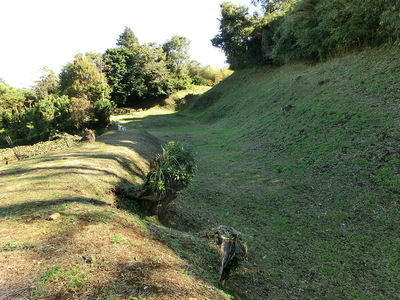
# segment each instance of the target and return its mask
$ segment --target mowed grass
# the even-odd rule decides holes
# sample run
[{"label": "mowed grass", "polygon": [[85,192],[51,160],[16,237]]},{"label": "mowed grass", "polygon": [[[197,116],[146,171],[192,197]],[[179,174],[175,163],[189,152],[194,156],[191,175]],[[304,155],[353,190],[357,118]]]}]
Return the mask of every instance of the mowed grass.
[{"label": "mowed grass", "polygon": [[[217,253],[197,234],[222,224],[234,227],[243,233],[243,238],[249,247],[248,259],[229,281],[227,289],[244,299],[396,299],[400,297],[399,130],[399,49],[394,47],[366,51],[314,66],[296,65],[273,69],[244,70],[236,73],[200,97],[190,96],[187,104],[189,108],[179,113],[158,108],[115,118],[128,128],[126,132],[108,131],[96,144],[86,145],[25,160],[0,169],[1,220],[0,225],[0,298],[163,299],[230,299],[227,295],[214,287],[218,277]],[[160,149],[159,142],[181,141],[194,147],[199,165],[195,180],[173,204],[167,229],[152,218],[142,219],[143,213],[131,202],[117,199],[110,189],[118,185],[140,184],[148,169],[148,162]],[[47,217],[57,211],[61,216],[52,222]],[[281,109],[289,104],[294,107],[284,114]]]},{"label": "mowed grass", "polygon": [[[192,244],[186,247],[186,253],[199,246],[210,255],[209,261],[217,263],[217,253],[205,240],[191,236],[182,236],[180,232],[162,234],[166,229],[154,220],[147,219],[137,206],[126,199],[117,198],[111,190],[118,185],[139,185],[148,171],[148,161],[161,151],[159,141],[145,131],[130,128],[125,132],[111,130],[104,134],[93,144],[86,144],[20,161],[0,169],[0,299],[223,299],[231,298],[214,286],[219,276],[216,267],[200,280],[197,276],[198,268],[206,262],[196,262],[184,259],[162,241],[173,233],[176,241],[185,241]],[[59,214],[58,218],[47,220],[55,213]]]},{"label": "mowed grass", "polygon": [[[171,214],[171,225],[178,229],[196,232],[223,224],[234,227],[241,232],[249,247],[249,259],[229,281],[231,288],[247,299],[396,299],[400,297],[400,215],[399,208],[400,184],[399,177],[400,155],[400,93],[400,53],[398,47],[387,47],[350,55],[314,66],[296,65],[272,69],[244,70],[236,73],[197,99],[190,99],[189,108],[175,115],[150,111],[145,114],[134,114],[126,120],[165,141],[176,140],[190,144],[197,150],[198,172],[194,183],[177,199]],[[289,111],[283,112],[282,107],[293,106]]]}]

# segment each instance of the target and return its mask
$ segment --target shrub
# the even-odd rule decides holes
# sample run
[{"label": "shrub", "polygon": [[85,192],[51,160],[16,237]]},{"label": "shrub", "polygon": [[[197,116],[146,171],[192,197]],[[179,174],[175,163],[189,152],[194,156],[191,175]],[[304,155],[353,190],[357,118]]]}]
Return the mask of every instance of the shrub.
[{"label": "shrub", "polygon": [[192,78],[192,83],[195,85],[202,85],[206,86],[208,85],[212,85],[213,82],[212,81],[205,78],[201,76],[197,75]]},{"label": "shrub", "polygon": [[148,179],[148,184],[151,191],[160,195],[165,194],[167,190],[178,192],[187,186],[191,181],[194,175],[196,168],[196,164],[194,156],[191,150],[181,145],[180,143],[172,141],[162,147],[163,151],[162,156],[159,156],[154,168],[150,173]]},{"label": "shrub", "polygon": [[101,100],[94,103],[94,105],[93,112],[95,120],[97,126],[107,126],[110,122],[110,117],[114,111],[116,107],[115,103],[111,101],[107,100]]},{"label": "shrub", "polygon": [[44,99],[37,102],[27,111],[26,116],[27,116],[26,120],[28,123],[29,131],[28,135],[26,139],[28,143],[34,143],[45,140],[48,140],[51,135],[54,134],[54,129],[52,125],[54,118],[55,112],[55,108],[52,102],[48,99]]},{"label": "shrub", "polygon": [[183,146],[179,143],[171,141],[162,147],[163,153],[152,160],[150,164],[150,171],[138,197],[144,207],[150,211],[150,213],[156,214],[161,218],[165,217],[171,203],[183,189],[189,185],[193,178],[196,168],[196,161],[193,153],[191,149]]},{"label": "shrub", "polygon": [[68,133],[77,133],[82,131],[91,118],[92,106],[90,101],[85,97],[79,98],[71,98],[69,105],[67,109],[67,119],[65,124]]}]

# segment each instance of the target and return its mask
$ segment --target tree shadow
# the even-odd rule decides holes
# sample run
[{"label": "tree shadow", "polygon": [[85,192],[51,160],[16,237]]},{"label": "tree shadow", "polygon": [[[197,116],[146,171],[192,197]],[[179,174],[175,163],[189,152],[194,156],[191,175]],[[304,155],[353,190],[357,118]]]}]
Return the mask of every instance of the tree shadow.
[{"label": "tree shadow", "polygon": [[[60,219],[55,222],[57,230],[47,232],[45,237],[31,244],[12,249],[7,253],[7,257],[23,257],[22,264],[30,261],[32,265],[39,262],[43,266],[39,268],[31,267],[24,271],[18,265],[18,259],[6,262],[15,264],[18,274],[18,282],[13,280],[15,274],[1,278],[11,282],[0,289],[0,296],[4,299],[29,298],[70,299],[74,298],[89,299],[106,299],[113,297],[124,299],[135,297],[142,298],[149,297],[153,299],[174,299],[198,297],[204,293],[194,285],[199,284],[201,279],[190,279],[184,275],[185,270],[190,270],[189,266],[172,257],[164,246],[144,231],[138,230],[137,223],[132,223],[116,210],[94,210],[89,207],[78,211],[72,208],[67,212],[62,212]],[[71,288],[71,280],[78,280],[78,277],[73,277],[73,272],[78,275],[83,273],[82,284],[79,288]],[[218,296],[218,292],[208,287],[207,294],[214,299],[227,299]],[[114,243],[112,237],[117,235],[121,236],[121,240]],[[29,222],[51,222],[38,218]],[[80,203],[88,203],[83,199],[70,199]],[[28,220],[22,219],[23,223],[28,225]],[[107,204],[93,203],[102,206]]]},{"label": "tree shadow", "polygon": [[73,203],[78,203],[89,204],[99,206],[111,206],[111,204],[103,201],[97,200],[91,198],[81,197],[77,197],[73,198],[65,198],[54,200],[38,201],[26,202],[19,204],[14,204],[3,207],[0,212],[0,217],[6,218],[14,215],[18,215],[25,212],[29,211],[33,211],[51,208],[64,204]]}]

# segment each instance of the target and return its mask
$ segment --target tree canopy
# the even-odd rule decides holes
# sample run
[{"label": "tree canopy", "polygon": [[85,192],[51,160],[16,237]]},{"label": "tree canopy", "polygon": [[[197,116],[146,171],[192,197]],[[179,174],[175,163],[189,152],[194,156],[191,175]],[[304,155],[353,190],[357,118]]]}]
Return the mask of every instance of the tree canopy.
[{"label": "tree canopy", "polygon": [[316,62],[324,60],[339,54],[369,46],[374,46],[386,43],[400,43],[400,2],[396,0],[355,0],[351,1],[345,0],[252,0],[251,3],[262,8],[263,15],[256,14],[250,15],[246,6],[239,6],[229,3],[222,3],[221,8],[220,31],[212,40],[212,44],[225,52],[230,66],[234,69],[263,64],[279,64],[298,61]]},{"label": "tree canopy", "polygon": [[[111,91],[111,100],[120,106],[143,106],[148,102],[152,102],[156,99],[170,95],[176,91],[187,88],[193,83],[208,84],[217,82],[215,77],[211,79],[202,77],[205,74],[199,70],[203,67],[199,64],[194,64],[189,59],[189,52],[190,42],[186,37],[175,35],[162,44],[152,43],[144,44],[140,44],[134,33],[130,28],[126,27],[124,31],[119,37],[117,42],[118,47],[107,49],[103,55],[104,63],[104,69]],[[221,72],[222,76],[226,76],[226,73]],[[193,70],[198,67],[197,71]]]},{"label": "tree canopy", "polygon": [[248,56],[248,50],[252,41],[255,28],[259,18],[250,15],[248,7],[241,6],[237,6],[229,2],[227,3],[222,3],[221,6],[220,33],[215,36],[211,41],[214,46],[220,48],[226,53],[227,61],[233,69],[241,68],[248,65],[249,54]]},{"label": "tree canopy", "polygon": [[98,128],[109,124],[111,115],[117,105],[142,107],[151,105],[180,89],[184,89],[193,84],[203,84],[212,85],[218,82],[223,78],[229,76],[230,72],[224,69],[216,70],[208,66],[202,66],[198,63],[189,60],[189,51],[190,41],[185,37],[176,35],[172,37],[163,44],[150,43],[141,45],[133,30],[126,26],[124,30],[119,36],[116,43],[117,47],[108,49],[103,54],[95,53],[77,54],[72,61],[65,65],[58,76],[53,70],[44,67],[40,77],[32,91],[13,88],[0,79],[0,140],[4,140],[5,135],[9,136],[18,144],[32,143],[49,139],[57,133],[62,131],[73,134],[82,132],[85,127],[92,128]]},{"label": "tree canopy", "polygon": [[102,69],[102,57],[100,54],[90,53],[85,54],[87,55],[79,54],[76,55],[74,61],[67,64],[62,70],[60,74],[60,87],[61,93],[69,96],[70,97],[85,97],[93,103],[99,100],[109,99],[110,89]]},{"label": "tree canopy", "polygon": [[37,95],[38,98],[42,99],[47,97],[48,95],[56,93],[59,85],[59,79],[55,72],[49,68],[45,66],[42,71],[42,75],[38,81],[36,81],[35,91]]},{"label": "tree canopy", "polygon": [[130,27],[125,27],[124,31],[122,32],[117,40],[117,41],[116,45],[120,47],[124,47],[132,51],[133,51],[139,46],[139,42],[138,39]]}]

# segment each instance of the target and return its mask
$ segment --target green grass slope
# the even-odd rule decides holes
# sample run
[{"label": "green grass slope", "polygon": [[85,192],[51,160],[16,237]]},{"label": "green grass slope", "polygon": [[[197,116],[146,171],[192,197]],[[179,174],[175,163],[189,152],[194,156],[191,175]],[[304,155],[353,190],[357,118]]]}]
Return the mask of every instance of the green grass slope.
[{"label": "green grass slope", "polygon": [[[189,109],[174,115],[134,116],[132,120],[138,128],[144,128],[161,139],[179,140],[194,145],[197,152],[199,170],[195,181],[174,204],[172,217],[178,228],[196,231],[222,224],[232,226],[242,232],[249,246],[249,260],[243,264],[243,268],[229,281],[233,289],[248,299],[398,299],[400,287],[400,184],[399,177],[400,155],[400,51],[398,47],[387,47],[345,56],[316,66],[294,65],[271,69],[256,69],[237,72],[189,105]],[[293,107],[286,112],[281,109],[289,105]]]},{"label": "green grass slope", "polygon": [[[180,254],[159,240],[174,237],[175,244],[184,240],[186,252],[201,249],[204,257],[207,252],[210,257],[207,262],[218,264],[217,252],[203,239],[170,231],[132,212],[139,208],[126,199],[117,199],[112,190],[115,186],[141,183],[149,169],[148,163],[161,149],[159,141],[147,132],[133,129],[127,125],[128,131],[120,132],[113,129],[104,134],[93,144],[82,144],[65,150],[51,152],[0,167],[0,299],[191,299],[232,299],[216,287],[218,276],[217,270],[199,279],[199,269],[205,262],[182,259]],[[58,218],[49,218],[58,213]]]},{"label": "green grass slope", "polygon": [[[94,144],[83,145],[27,159],[0,168],[0,299],[227,299],[231,297],[215,287],[218,277],[218,262],[215,250],[196,233],[221,225],[232,226],[243,233],[243,238],[249,247],[248,259],[228,281],[228,289],[243,299],[394,299],[400,298],[400,186],[399,177],[400,155],[400,51],[398,47],[388,47],[346,56],[315,66],[295,65],[272,69],[256,69],[237,72],[200,97],[191,96],[187,109],[179,113],[156,109],[115,117],[129,130],[122,132],[110,130]],[[199,165],[195,180],[175,201],[170,214],[170,229],[144,219],[136,205],[117,198],[111,191],[114,186],[140,183],[148,170],[148,162],[160,149],[160,141],[186,142],[194,147]],[[45,218],[56,212],[61,216],[51,222]]]}]

